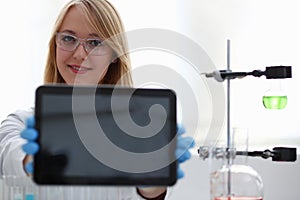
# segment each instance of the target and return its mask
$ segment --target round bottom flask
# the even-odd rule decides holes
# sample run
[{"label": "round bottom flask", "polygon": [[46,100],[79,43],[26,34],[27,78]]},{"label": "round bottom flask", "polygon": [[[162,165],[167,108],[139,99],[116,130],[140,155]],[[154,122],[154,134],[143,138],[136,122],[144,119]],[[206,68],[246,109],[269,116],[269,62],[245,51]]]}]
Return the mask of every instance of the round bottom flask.
[{"label": "round bottom flask", "polygon": [[287,96],[281,87],[281,83],[279,80],[273,79],[275,80],[271,80],[271,84],[270,89],[266,91],[262,99],[264,107],[267,109],[276,109],[278,110],[283,109],[286,107],[288,100]]},{"label": "round bottom flask", "polygon": [[[231,146],[224,148],[217,148],[215,147],[211,149],[210,158],[211,161],[210,166],[210,192],[211,200],[263,200],[263,183],[261,178],[259,174],[252,167],[247,164],[248,138],[248,130],[243,128],[234,128],[232,131]],[[239,151],[238,157],[237,155],[236,151]]]},{"label": "round bottom flask", "polygon": [[246,165],[236,164],[230,165],[223,165],[220,169],[216,171],[211,174],[210,179],[211,192],[212,200],[263,200],[263,187],[262,180],[259,174],[251,167]]}]

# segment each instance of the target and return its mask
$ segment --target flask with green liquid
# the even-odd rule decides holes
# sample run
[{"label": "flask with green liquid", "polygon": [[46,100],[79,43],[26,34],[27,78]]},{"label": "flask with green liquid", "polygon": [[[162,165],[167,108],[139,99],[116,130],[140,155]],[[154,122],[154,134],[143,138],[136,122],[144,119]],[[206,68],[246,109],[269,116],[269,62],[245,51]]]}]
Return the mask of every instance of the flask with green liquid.
[{"label": "flask with green liquid", "polygon": [[263,104],[266,109],[279,109],[277,110],[283,109],[286,107],[288,99],[287,96],[283,90],[282,90],[280,81],[278,80],[269,80],[272,82],[269,90],[267,90],[263,97]]}]

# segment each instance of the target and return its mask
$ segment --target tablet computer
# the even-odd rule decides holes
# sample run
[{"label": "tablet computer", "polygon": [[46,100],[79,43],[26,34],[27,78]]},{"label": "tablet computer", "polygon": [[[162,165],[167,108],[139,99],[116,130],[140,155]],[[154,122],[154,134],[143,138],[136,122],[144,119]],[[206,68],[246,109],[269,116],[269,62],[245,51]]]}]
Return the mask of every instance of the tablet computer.
[{"label": "tablet computer", "polygon": [[34,156],[34,168],[33,179],[37,184],[54,185],[170,185],[174,185],[177,179],[177,165],[175,153],[176,145],[176,94],[170,89],[159,89],[133,88],[106,86],[98,87],[87,86],[43,85],[36,89],[35,111],[36,127],[39,133],[37,140],[41,150]]}]

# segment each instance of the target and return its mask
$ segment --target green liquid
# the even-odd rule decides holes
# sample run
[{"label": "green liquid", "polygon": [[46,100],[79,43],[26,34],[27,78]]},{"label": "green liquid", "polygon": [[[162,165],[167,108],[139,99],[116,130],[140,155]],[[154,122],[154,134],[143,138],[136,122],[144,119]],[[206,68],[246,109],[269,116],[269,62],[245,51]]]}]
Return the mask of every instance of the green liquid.
[{"label": "green liquid", "polygon": [[286,107],[287,103],[287,96],[263,96],[263,103],[265,108],[270,109],[284,109]]}]

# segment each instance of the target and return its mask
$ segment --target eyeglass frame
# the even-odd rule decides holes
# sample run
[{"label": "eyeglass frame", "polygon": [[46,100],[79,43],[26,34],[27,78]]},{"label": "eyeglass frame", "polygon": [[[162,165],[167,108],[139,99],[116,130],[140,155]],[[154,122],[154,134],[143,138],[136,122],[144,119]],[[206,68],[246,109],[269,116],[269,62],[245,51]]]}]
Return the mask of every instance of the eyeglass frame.
[{"label": "eyeglass frame", "polygon": [[[86,53],[91,55],[98,56],[104,55],[107,53],[101,54],[95,54],[95,51],[92,51],[96,48],[108,46],[99,38],[81,38],[68,33],[62,32],[56,32],[55,37],[56,46],[60,48],[65,51],[72,52],[73,52],[81,45],[83,46]],[[62,43],[61,45],[62,39],[62,37],[60,41],[58,37],[63,35],[71,37],[76,40],[76,44],[72,50],[69,50],[65,48],[64,49]],[[94,47],[93,49],[89,49],[88,44],[87,42],[92,40],[96,40],[100,41],[100,46]]]}]

